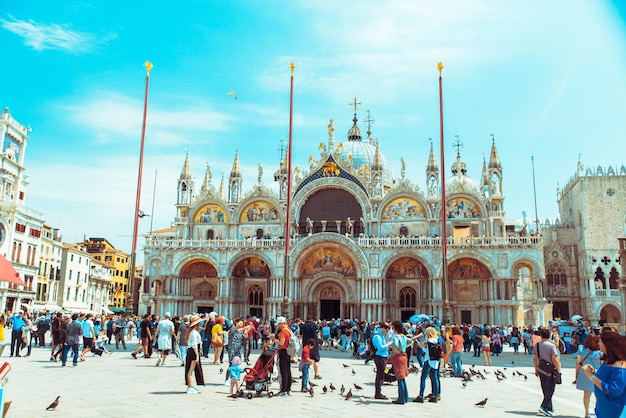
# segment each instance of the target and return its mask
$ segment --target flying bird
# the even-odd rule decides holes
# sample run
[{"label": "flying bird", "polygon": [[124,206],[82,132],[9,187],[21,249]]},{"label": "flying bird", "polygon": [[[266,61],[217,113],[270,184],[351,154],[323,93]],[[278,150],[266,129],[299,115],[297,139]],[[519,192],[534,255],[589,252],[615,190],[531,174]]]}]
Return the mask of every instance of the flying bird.
[{"label": "flying bird", "polygon": [[486,405],[488,398],[486,398],[482,400],[481,401],[476,403],[475,406],[485,407],[484,406]]},{"label": "flying bird", "polygon": [[237,99],[237,97],[236,93],[231,90],[229,90],[228,89],[227,94],[233,96],[234,99]]},{"label": "flying bird", "polygon": [[364,388],[360,386],[355,383],[353,384],[355,388],[355,389],[360,390],[361,390]]},{"label": "flying bird", "polygon": [[45,409],[48,411],[54,411],[58,405],[59,403],[60,396],[57,396],[55,400]]},{"label": "flying bird", "polygon": [[350,389],[346,395],[345,399],[346,401],[350,399],[352,396],[352,390]]},{"label": "flying bird", "polygon": [[324,385],[322,389],[324,394],[327,393],[328,389],[326,385]]}]

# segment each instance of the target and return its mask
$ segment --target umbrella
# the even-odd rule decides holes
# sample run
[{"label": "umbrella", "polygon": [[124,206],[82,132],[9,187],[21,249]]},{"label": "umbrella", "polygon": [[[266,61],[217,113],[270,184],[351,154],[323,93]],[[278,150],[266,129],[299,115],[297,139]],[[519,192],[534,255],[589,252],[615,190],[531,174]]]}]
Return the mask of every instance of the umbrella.
[{"label": "umbrella", "polygon": [[0,281],[3,281],[15,284],[16,285],[20,285],[24,286],[25,284],[13,266],[4,256],[0,255]]},{"label": "umbrella", "polygon": [[430,318],[429,317],[428,315],[424,314],[413,314],[407,321],[413,324],[423,322],[428,322]]}]

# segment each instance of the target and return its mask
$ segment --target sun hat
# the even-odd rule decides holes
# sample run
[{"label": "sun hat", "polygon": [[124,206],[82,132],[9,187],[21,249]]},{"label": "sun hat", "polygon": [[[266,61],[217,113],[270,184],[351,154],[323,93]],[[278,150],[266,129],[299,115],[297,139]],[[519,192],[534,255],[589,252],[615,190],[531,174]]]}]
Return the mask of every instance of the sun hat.
[{"label": "sun hat", "polygon": [[189,328],[201,322],[201,318],[197,315],[193,315],[190,320]]},{"label": "sun hat", "polygon": [[278,317],[277,317],[276,321],[276,325],[283,323],[287,322],[286,321],[286,318],[284,316],[280,316]]}]

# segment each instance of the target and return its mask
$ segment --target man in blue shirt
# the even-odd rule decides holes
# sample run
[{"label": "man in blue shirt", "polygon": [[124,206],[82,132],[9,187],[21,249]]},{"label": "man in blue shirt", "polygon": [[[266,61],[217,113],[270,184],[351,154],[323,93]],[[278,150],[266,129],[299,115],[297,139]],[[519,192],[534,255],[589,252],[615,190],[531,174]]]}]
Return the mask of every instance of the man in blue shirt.
[{"label": "man in blue shirt", "polygon": [[23,317],[23,311],[19,310],[17,314],[15,314],[11,317],[12,327],[12,334],[11,347],[10,358],[15,354],[16,357],[22,357],[19,353],[21,348],[22,340],[22,329],[26,324],[26,323]]},{"label": "man in blue shirt", "polygon": [[374,361],[376,366],[375,391],[375,399],[380,399],[385,400],[389,398],[382,394],[382,386],[384,378],[384,372],[389,354],[388,348],[388,344],[386,340],[386,336],[389,332],[390,328],[389,324],[385,323],[381,323],[379,328],[376,328],[372,339],[372,343],[376,350],[374,357]]}]

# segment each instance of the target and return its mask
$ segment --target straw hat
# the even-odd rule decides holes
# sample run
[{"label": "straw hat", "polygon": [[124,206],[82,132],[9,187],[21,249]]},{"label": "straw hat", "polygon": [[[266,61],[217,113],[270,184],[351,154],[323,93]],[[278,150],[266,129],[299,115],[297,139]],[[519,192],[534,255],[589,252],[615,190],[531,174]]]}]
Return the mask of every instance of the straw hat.
[{"label": "straw hat", "polygon": [[190,327],[192,327],[197,324],[201,322],[201,317],[197,315],[193,315],[190,320],[189,328]]}]

